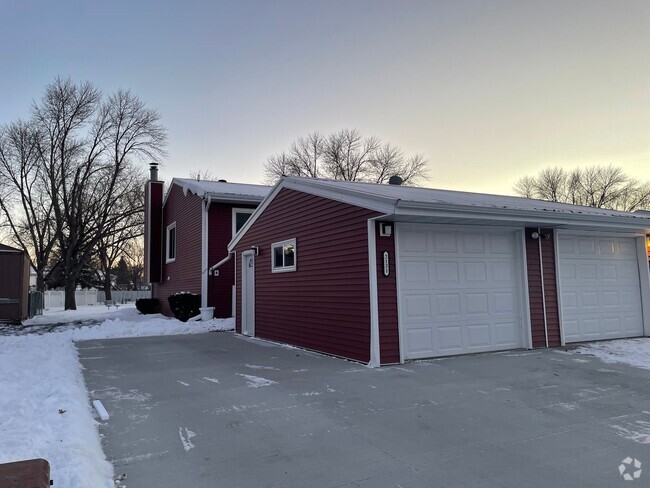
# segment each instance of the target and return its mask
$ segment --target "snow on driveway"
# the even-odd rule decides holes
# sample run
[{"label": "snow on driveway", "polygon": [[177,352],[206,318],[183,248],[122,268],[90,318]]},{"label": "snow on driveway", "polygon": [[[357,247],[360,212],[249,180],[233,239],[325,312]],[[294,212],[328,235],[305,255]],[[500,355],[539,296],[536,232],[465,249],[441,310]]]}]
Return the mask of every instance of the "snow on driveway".
[{"label": "snow on driveway", "polygon": [[[100,307],[81,307],[78,311],[52,312],[25,322],[26,327],[19,330],[4,328],[0,341],[0,435],[0,463],[40,457],[49,460],[51,467],[51,477],[58,488],[102,488],[115,487],[112,467],[103,454],[94,416],[84,382],[74,341],[96,339],[201,333],[220,330],[231,330],[235,327],[232,319],[185,323],[159,315],[141,315],[132,305],[110,310]],[[188,430],[187,442],[191,437]]]},{"label": "snow on driveway", "polygon": [[640,338],[636,339],[626,339],[595,343],[586,345],[580,347],[575,351],[581,354],[587,354],[595,356],[607,363],[622,363],[641,368],[650,369],[650,338]]}]

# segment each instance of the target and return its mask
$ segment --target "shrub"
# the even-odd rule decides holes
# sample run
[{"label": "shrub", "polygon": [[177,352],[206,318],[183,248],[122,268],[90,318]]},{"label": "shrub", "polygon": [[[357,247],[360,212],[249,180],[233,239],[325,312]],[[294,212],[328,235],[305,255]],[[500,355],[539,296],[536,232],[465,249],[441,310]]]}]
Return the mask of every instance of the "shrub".
[{"label": "shrub", "polygon": [[138,311],[144,315],[149,314],[153,314],[160,313],[160,307],[159,300],[155,298],[140,298],[136,300],[135,305]]},{"label": "shrub", "polygon": [[175,317],[179,320],[185,322],[192,317],[197,315],[200,313],[201,299],[201,294],[194,294],[187,292],[180,292],[169,296],[168,299],[170,307]]}]

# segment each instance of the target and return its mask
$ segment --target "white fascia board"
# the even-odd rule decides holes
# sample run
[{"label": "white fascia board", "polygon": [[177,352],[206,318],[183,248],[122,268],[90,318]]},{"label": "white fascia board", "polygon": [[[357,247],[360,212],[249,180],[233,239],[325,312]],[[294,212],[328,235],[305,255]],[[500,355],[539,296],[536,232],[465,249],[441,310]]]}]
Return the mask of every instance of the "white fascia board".
[{"label": "white fascia board", "polygon": [[224,203],[247,204],[258,204],[263,201],[263,197],[248,195],[222,194],[223,193],[207,193],[208,197],[210,198],[211,202],[218,203]]},{"label": "white fascia board", "polygon": [[643,233],[648,231],[647,222],[632,222],[624,217],[562,213],[554,214],[550,212],[511,209],[489,208],[465,207],[453,205],[425,205],[418,203],[399,201],[395,206],[395,216],[412,216],[469,219],[489,219],[499,221],[515,221],[535,223],[536,226],[554,226],[577,227],[584,226],[621,229]]},{"label": "white fascia board", "polygon": [[276,185],[255,210],[244,225],[228,244],[228,251],[232,252],[234,248],[243,236],[268,206],[283,187],[285,181],[284,179],[279,182]]},{"label": "white fascia board", "polygon": [[301,179],[299,180],[288,178],[285,187],[299,191],[360,207],[376,211],[385,214],[390,214],[394,213],[396,203],[398,200],[391,198],[368,194],[344,188],[333,188],[326,185],[320,184],[319,180],[309,179]]},{"label": "white fascia board", "polygon": [[371,197],[361,196],[356,192],[345,190],[334,190],[318,185],[318,181],[306,179],[302,180],[296,180],[289,177],[286,177],[280,180],[258,207],[245,224],[231,241],[228,246],[228,250],[232,251],[242,237],[254,223],[282,189],[286,188],[321,197],[376,211],[385,214],[392,214],[395,207],[394,200],[378,197]]}]

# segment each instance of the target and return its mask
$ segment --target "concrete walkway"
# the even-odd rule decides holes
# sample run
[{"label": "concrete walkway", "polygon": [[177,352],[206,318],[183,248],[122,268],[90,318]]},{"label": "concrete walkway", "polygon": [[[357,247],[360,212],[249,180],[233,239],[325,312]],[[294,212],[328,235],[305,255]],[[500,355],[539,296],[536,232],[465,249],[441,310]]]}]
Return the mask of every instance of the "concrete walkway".
[{"label": "concrete walkway", "polygon": [[[585,487],[650,486],[650,371],[618,365],[605,365],[596,358],[559,351],[523,351],[414,362],[403,366],[370,369],[354,363],[225,333],[198,335],[78,342],[86,383],[93,399],[101,399],[112,417],[100,425],[104,449],[117,474],[126,473],[127,479],[117,486],[132,488],[163,487],[222,488],[447,487]],[[629,456],[642,462],[644,471],[639,479],[628,484],[619,473],[618,466]]]}]

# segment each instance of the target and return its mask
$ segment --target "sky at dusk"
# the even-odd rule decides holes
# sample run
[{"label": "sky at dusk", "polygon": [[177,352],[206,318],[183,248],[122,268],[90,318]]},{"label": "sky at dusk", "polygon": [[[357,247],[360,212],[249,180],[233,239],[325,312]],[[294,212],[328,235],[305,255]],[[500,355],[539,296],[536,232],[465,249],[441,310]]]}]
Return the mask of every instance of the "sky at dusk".
[{"label": "sky at dusk", "polygon": [[168,157],[161,171],[161,178],[187,177],[192,170],[207,169],[229,181],[261,183],[264,159],[288,147],[295,138],[313,131],[328,132],[350,127],[400,146],[407,154],[422,152],[430,161],[429,187],[509,194],[517,178],[554,164],[570,168],[595,164],[615,164],[640,180],[650,180],[650,4],[647,0],[527,1],[231,1],[57,1],[0,0],[0,125],[29,115],[30,104],[56,76],[92,82],[107,94],[120,87],[130,89],[160,113],[169,133]]}]

